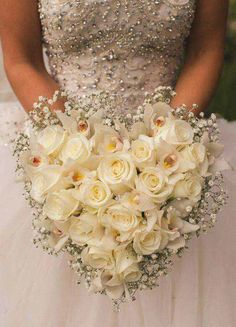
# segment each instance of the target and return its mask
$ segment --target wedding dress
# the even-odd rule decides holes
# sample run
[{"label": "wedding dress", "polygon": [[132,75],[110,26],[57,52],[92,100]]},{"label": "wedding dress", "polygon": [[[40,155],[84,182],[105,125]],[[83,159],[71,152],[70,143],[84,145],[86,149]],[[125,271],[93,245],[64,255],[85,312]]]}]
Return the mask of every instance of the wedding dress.
[{"label": "wedding dress", "polygon": [[[16,182],[14,174],[14,161],[11,157],[10,150],[6,145],[9,131],[11,135],[23,118],[23,110],[2,82],[1,98],[0,195],[1,206],[0,231],[0,325],[4,327],[76,327],[128,327],[132,326],[139,327],[232,327],[236,325],[235,304],[236,288],[235,284],[236,206],[234,199],[236,192],[236,184],[235,165],[236,155],[233,149],[236,136],[236,123],[230,123],[219,119],[223,141],[226,145],[225,156],[233,170],[225,173],[230,199],[227,207],[219,217],[219,221],[215,229],[207,235],[191,241],[189,247],[182,259],[176,259],[171,273],[160,280],[160,287],[152,291],[146,291],[138,294],[135,302],[122,305],[120,314],[113,312],[110,300],[103,295],[88,295],[84,285],[77,286],[75,276],[68,266],[66,256],[52,257],[35,248],[31,243],[31,220],[30,211],[21,194],[23,189]],[[194,15],[196,0],[39,0],[39,13],[42,25],[43,42],[48,59],[51,73],[63,89],[67,90],[72,98],[80,97],[106,90],[117,98],[117,113],[131,111],[142,103],[146,91],[152,92],[158,85],[170,85],[174,87]]]}]

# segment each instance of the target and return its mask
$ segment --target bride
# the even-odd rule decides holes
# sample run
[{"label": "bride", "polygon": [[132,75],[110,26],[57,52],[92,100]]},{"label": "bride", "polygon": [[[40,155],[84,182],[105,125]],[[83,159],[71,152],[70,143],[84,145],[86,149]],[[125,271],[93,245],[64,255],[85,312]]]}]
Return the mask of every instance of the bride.
[{"label": "bride", "polygon": [[[190,107],[194,103],[198,104],[200,112],[206,109],[217,85],[223,62],[225,30],[228,4],[227,0],[32,0],[0,0],[0,28],[5,71],[16,95],[25,111],[29,112],[40,94],[50,97],[58,87],[66,90],[71,98],[81,97],[91,93],[106,90],[117,96],[117,113],[133,109],[142,103],[146,91],[152,92],[159,85],[174,86],[177,94],[172,101],[173,108],[184,103]],[[75,277],[67,265],[65,257],[52,258],[31,246],[31,223],[30,213],[21,195],[22,191],[14,179],[14,164],[8,147],[1,145],[0,152],[1,157],[0,170],[1,183],[0,256],[0,318],[1,326],[10,327],[17,325],[21,327],[71,327],[114,326],[201,327],[233,327],[236,323],[234,304],[236,294],[235,277],[236,266],[234,258],[235,252],[236,204],[231,198],[214,231],[191,242],[190,249],[181,260],[177,259],[171,274],[161,280],[159,288],[138,294],[136,302],[124,304],[119,314],[113,312],[109,300],[102,295],[89,296],[84,286],[76,286]],[[19,103],[1,102],[1,133],[12,132],[22,119],[23,111],[18,112]],[[233,167],[236,158],[233,143],[236,137],[235,124],[220,120],[223,141],[226,145],[225,156]],[[236,191],[236,177],[233,170],[225,173],[229,192],[233,198]],[[57,102],[54,108],[63,109],[63,102]],[[46,50],[47,64],[43,60],[42,48]],[[184,64],[181,62],[186,52]]]}]

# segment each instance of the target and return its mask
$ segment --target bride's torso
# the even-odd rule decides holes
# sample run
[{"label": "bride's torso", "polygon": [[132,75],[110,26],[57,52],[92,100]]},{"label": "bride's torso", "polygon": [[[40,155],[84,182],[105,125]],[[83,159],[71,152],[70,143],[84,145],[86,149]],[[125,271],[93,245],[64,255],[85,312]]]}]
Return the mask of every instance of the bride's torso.
[{"label": "bride's torso", "polygon": [[138,104],[146,91],[151,91],[159,85],[174,85],[185,47],[185,42],[189,34],[193,19],[196,0],[52,0],[39,0],[39,9],[42,26],[43,40],[49,60],[51,72],[62,88],[66,90],[73,96],[79,96],[105,90],[122,97],[124,106],[130,109]]}]

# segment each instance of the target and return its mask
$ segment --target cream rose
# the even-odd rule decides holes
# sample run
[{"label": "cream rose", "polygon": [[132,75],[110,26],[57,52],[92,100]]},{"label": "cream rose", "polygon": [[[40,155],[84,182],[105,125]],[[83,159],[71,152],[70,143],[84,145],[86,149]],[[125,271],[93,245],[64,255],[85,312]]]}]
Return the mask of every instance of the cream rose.
[{"label": "cream rose", "polygon": [[111,251],[105,251],[96,247],[87,247],[82,251],[81,256],[81,258],[83,263],[92,267],[96,269],[112,269],[114,266],[114,259]]},{"label": "cream rose", "polygon": [[61,167],[59,166],[50,165],[48,166],[44,166],[34,174],[32,178],[31,195],[34,200],[40,203],[44,201],[46,196],[48,192],[54,188],[59,183],[61,176]]},{"label": "cream rose", "polygon": [[136,169],[129,154],[125,153],[119,153],[105,157],[104,157],[100,164],[98,168],[98,173],[99,179],[108,185],[114,193],[119,194],[123,193],[127,191],[132,187],[134,183],[134,179],[136,175]]},{"label": "cream rose", "polygon": [[168,184],[168,180],[167,176],[160,170],[161,169],[148,167],[143,170],[143,171],[136,179],[136,187],[139,192],[142,192],[153,198],[155,202],[159,203],[164,201],[168,198],[173,188],[172,184]]},{"label": "cream rose", "polygon": [[139,268],[137,263],[133,263],[133,264],[129,266],[125,269],[123,270],[122,275],[125,281],[128,282],[133,282],[138,281],[141,277],[142,274]]},{"label": "cream rose", "polygon": [[127,250],[128,249],[120,249],[117,251],[115,251],[116,271],[121,280],[123,280],[126,282],[134,282],[139,280],[142,274],[138,266],[138,262],[137,258],[132,252]]},{"label": "cream rose", "polygon": [[91,285],[89,289],[90,292],[94,293],[105,290],[107,296],[108,296],[112,299],[119,299],[122,295],[123,294],[125,289],[124,285],[124,281],[119,277],[114,270],[105,270],[100,273],[96,278],[91,281]]},{"label": "cream rose", "polygon": [[196,202],[200,200],[202,188],[201,178],[200,177],[196,175],[186,174],[185,178],[184,179],[177,182],[175,186],[173,191],[172,196],[176,198],[186,198]]},{"label": "cream rose", "polygon": [[66,137],[66,133],[64,129],[60,126],[56,125],[52,125],[47,127],[41,131],[37,134],[36,139],[38,143],[42,148],[45,154],[49,155],[53,155],[57,153],[58,152],[65,141]]},{"label": "cream rose", "polygon": [[73,197],[71,190],[60,190],[60,191],[49,194],[44,205],[44,206],[43,210],[45,215],[49,218],[56,221],[63,221],[67,219],[69,217],[77,210],[79,205],[79,201]]},{"label": "cream rose", "polygon": [[131,154],[134,161],[137,167],[142,167],[146,166],[155,165],[155,156],[154,143],[153,138],[151,138],[145,135],[140,135],[138,139],[133,141],[131,145]]},{"label": "cream rose", "polygon": [[194,134],[193,129],[189,123],[183,120],[178,119],[180,120],[172,120],[168,126],[168,130],[164,138],[164,140],[168,143],[175,145],[183,145],[190,144],[193,142],[193,138]]},{"label": "cream rose", "polygon": [[108,206],[99,211],[98,216],[102,224],[106,227],[112,228],[113,229],[121,233],[123,232],[127,232],[134,231],[134,230],[138,225],[140,220],[136,214],[135,215],[135,211],[133,211],[119,204],[115,204]]},{"label": "cream rose", "polygon": [[[191,168],[193,169],[197,168],[196,169],[198,173],[202,176],[206,176],[208,172],[209,166],[209,161],[206,148],[203,144],[199,143],[195,143],[193,144],[185,147],[180,153],[181,156],[183,160],[182,165],[185,169],[184,164],[186,167],[186,163],[191,163],[193,167]],[[187,170],[188,169],[184,170],[187,171]]]},{"label": "cream rose", "polygon": [[185,147],[180,153],[183,158],[192,162],[196,164],[197,165],[201,164],[204,160],[206,156],[206,148],[203,144],[199,143],[193,143],[192,145],[188,146]]},{"label": "cream rose", "polygon": [[112,195],[111,191],[107,184],[101,181],[97,180],[85,180],[87,181],[83,182],[78,191],[78,197],[84,204],[94,208],[98,208],[103,206],[107,204],[107,202],[111,199]]},{"label": "cream rose", "polygon": [[70,136],[65,144],[62,148],[59,156],[60,158],[64,163],[70,160],[75,161],[80,164],[85,162],[90,156],[91,152],[91,148],[90,143],[86,137],[82,134],[76,134],[78,135],[74,135]]},{"label": "cream rose", "polygon": [[138,254],[145,255],[149,255],[155,252],[159,249],[161,242],[161,235],[160,231],[153,231],[147,232],[143,231],[145,232],[137,232],[135,235],[133,243],[133,247],[136,253]]},{"label": "cream rose", "polygon": [[128,252],[125,248],[124,250],[115,251],[115,259],[116,261],[113,269],[105,270],[100,273],[97,278],[93,279],[90,287],[89,291],[94,293],[100,291],[105,290],[106,294],[112,299],[119,299],[125,291],[127,282],[133,282],[138,281],[141,277],[141,273],[138,266],[136,257]]},{"label": "cream rose", "polygon": [[89,213],[85,213],[83,214],[82,214],[78,217],[74,217],[72,220],[69,230],[69,234],[71,238],[74,242],[80,246],[84,246],[88,243],[90,239],[92,239],[96,238],[94,234],[94,232],[98,223],[97,218],[95,215]]}]

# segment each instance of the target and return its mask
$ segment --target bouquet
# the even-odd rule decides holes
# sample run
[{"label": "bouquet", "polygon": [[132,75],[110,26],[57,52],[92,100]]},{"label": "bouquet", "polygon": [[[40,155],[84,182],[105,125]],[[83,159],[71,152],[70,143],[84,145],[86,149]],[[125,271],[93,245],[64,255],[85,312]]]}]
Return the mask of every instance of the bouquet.
[{"label": "bouquet", "polygon": [[159,87],[152,93],[147,93],[143,104],[133,113],[116,113],[118,100],[108,93],[103,92],[78,99],[77,103],[69,100],[65,102],[65,112],[49,109],[60,97],[64,97],[67,93],[56,91],[52,99],[40,97],[31,113],[27,128],[19,136],[15,144],[15,154],[17,158],[17,169],[23,176],[25,195],[33,211],[34,242],[50,254],[57,254],[64,251],[70,255],[70,264],[78,276],[78,282],[83,278],[90,292],[108,294],[116,308],[127,299],[135,299],[135,291],[156,288],[160,276],[167,273],[174,254],[181,256],[189,239],[214,226],[217,213],[226,200],[221,169],[224,164],[221,155],[223,147],[219,142],[219,133],[214,115],[207,119],[201,114],[198,118],[184,106],[174,110],[169,104],[174,92],[169,87]]}]

